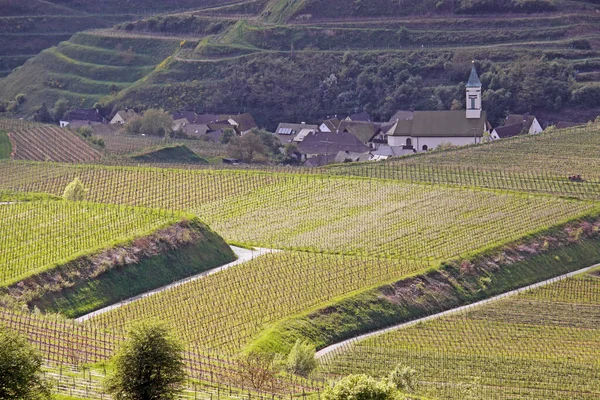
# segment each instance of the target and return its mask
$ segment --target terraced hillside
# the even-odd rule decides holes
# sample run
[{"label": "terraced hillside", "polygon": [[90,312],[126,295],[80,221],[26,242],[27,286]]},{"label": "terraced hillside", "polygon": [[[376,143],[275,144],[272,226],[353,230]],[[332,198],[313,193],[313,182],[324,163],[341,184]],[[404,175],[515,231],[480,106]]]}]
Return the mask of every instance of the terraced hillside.
[{"label": "terraced hillside", "polygon": [[461,314],[395,331],[358,342],[338,352],[323,362],[322,369],[329,374],[345,374],[354,372],[385,373],[398,362],[417,366],[422,380],[421,391],[437,398],[452,399],[463,399],[466,391],[475,398],[496,399],[562,399],[566,398],[595,399],[600,395],[596,382],[600,375],[597,363],[597,346],[600,340],[600,333],[598,329],[600,281],[596,270]]},{"label": "terraced hillside", "polygon": [[11,153],[11,158],[17,160],[51,161],[62,162],[86,162],[97,161],[103,157],[102,152],[96,149],[90,144],[69,130],[50,125],[38,125],[34,128],[17,129],[8,131],[7,135],[10,140],[12,148]]},{"label": "terraced hillside", "polygon": [[[32,98],[20,107],[21,112],[28,113],[42,100],[52,105],[60,95],[70,99],[72,104],[92,104],[99,99],[107,114],[122,106],[181,108],[195,109],[200,112],[222,110],[251,112],[260,125],[274,127],[279,121],[311,121],[335,114],[350,113],[365,108],[377,119],[385,120],[399,109],[450,109],[453,100],[464,101],[461,84],[467,78],[471,60],[477,60],[484,87],[484,105],[494,125],[501,120],[505,111],[536,114],[545,122],[594,119],[597,114],[600,68],[597,4],[592,1],[505,1],[497,8],[484,1],[401,2],[378,0],[363,1],[352,6],[323,6],[323,1],[251,0],[179,13],[155,16],[121,24],[115,29],[81,35],[38,57],[0,83],[5,98],[10,99],[22,91]],[[142,52],[143,40],[155,41],[157,51]],[[89,36],[111,38],[111,45],[100,45]]]},{"label": "terraced hillside", "polygon": [[179,0],[166,2],[154,1],[129,1],[124,10],[120,2],[109,1],[100,3],[88,0],[81,1],[1,0],[0,6],[0,78],[7,75],[43,50],[67,40],[74,34],[81,31],[97,28],[109,28],[119,23],[135,20],[152,13],[157,13],[204,7],[221,3],[219,0],[205,0],[201,1]]}]

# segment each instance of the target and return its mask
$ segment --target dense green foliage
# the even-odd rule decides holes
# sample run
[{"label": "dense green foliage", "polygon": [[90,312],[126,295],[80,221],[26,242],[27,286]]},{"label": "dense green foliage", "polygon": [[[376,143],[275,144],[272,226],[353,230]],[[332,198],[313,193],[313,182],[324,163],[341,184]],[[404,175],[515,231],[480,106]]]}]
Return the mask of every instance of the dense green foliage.
[{"label": "dense green foliage", "polygon": [[114,360],[115,372],[107,381],[107,390],[118,400],[165,400],[174,399],[185,379],[185,375],[183,359],[183,345],[170,336],[168,329],[164,325],[155,323],[136,324],[130,331],[127,339],[120,349]]},{"label": "dense green foliage", "polygon": [[42,358],[29,344],[26,337],[21,336],[0,324],[0,399],[5,400],[19,399],[20,400],[47,400],[51,399],[49,385],[45,381],[41,370]]}]

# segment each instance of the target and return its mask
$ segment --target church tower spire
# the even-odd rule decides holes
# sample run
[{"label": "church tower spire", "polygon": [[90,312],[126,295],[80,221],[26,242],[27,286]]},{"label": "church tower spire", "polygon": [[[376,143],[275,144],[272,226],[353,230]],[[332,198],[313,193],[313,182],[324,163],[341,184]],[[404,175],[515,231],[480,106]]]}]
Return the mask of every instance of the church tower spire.
[{"label": "church tower spire", "polygon": [[481,118],[482,106],[482,95],[481,91],[482,85],[480,81],[473,60],[473,65],[471,71],[469,79],[466,86],[466,119],[477,119]]}]

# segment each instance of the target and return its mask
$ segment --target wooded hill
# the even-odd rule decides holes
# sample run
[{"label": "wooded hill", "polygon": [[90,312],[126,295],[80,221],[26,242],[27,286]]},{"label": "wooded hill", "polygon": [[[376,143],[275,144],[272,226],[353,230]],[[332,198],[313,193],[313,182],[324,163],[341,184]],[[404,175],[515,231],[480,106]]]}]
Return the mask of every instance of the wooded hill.
[{"label": "wooded hill", "polygon": [[[49,108],[62,96],[74,107],[98,105],[108,116],[121,107],[144,108],[193,109],[199,112],[251,112],[259,124],[271,128],[280,121],[315,121],[334,114],[345,114],[364,109],[378,120],[386,120],[398,109],[449,109],[454,99],[463,104],[464,83],[474,58],[484,87],[484,105],[493,124],[498,123],[506,113],[534,113],[544,122],[593,119],[598,113],[600,101],[600,34],[596,28],[600,20],[598,1],[534,0],[518,1],[456,0],[415,2],[386,0],[328,1],[251,0],[228,4],[218,0],[197,2],[181,0],[164,7],[151,1],[144,8],[132,1],[126,8],[156,15],[115,20],[115,28],[78,33],[69,40],[44,51],[0,81],[0,91],[4,101],[10,101],[19,93],[27,94],[27,100],[18,106],[17,113],[29,114],[44,101]],[[61,4],[86,16],[103,12],[83,2]],[[114,8],[107,4],[104,15],[114,14]],[[28,15],[24,5],[15,14]],[[164,14],[160,12],[185,9],[193,10]]]}]

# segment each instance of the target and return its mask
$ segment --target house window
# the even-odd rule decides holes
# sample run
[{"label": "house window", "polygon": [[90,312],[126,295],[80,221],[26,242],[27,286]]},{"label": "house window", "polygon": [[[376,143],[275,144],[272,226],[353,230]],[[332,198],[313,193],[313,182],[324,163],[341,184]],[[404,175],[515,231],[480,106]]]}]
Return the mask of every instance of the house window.
[{"label": "house window", "polygon": [[427,145],[423,145],[422,148],[423,151],[427,151],[428,150],[428,146]]},{"label": "house window", "polygon": [[406,141],[406,146],[412,146],[412,142],[411,138],[407,138]]},{"label": "house window", "polygon": [[470,105],[470,109],[475,109],[476,107],[475,108],[476,101],[476,97],[474,96],[470,96],[469,99]]}]

